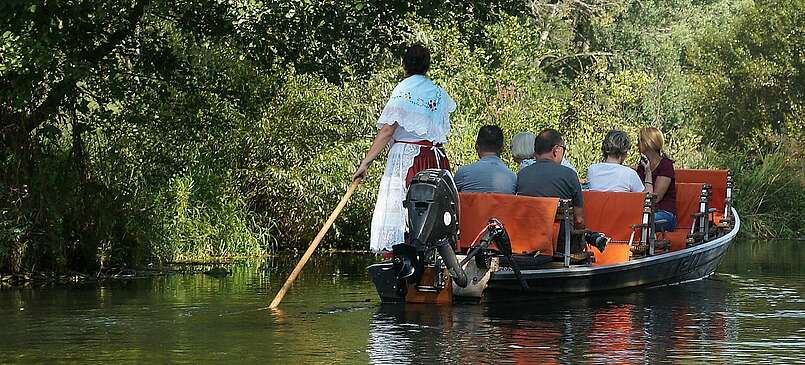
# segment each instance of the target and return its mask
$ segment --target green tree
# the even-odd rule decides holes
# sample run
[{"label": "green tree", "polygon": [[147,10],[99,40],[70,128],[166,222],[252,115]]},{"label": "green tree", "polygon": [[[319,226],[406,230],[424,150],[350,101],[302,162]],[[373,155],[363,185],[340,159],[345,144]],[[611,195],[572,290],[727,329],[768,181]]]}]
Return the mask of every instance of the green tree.
[{"label": "green tree", "polygon": [[[11,173],[0,178],[3,231],[0,254],[0,268],[40,265],[59,268],[87,268],[110,261],[133,262],[161,250],[166,258],[176,258],[179,251],[160,247],[167,241],[205,241],[194,254],[218,255],[232,253],[223,245],[208,243],[228,237],[257,237],[276,222],[255,222],[248,209],[260,209],[260,204],[242,199],[252,193],[245,169],[253,168],[277,171],[291,170],[337,143],[325,138],[315,147],[289,139],[333,132],[330,123],[309,129],[294,124],[292,115],[281,121],[269,117],[286,107],[284,85],[298,74],[309,74],[339,82],[367,76],[381,64],[388,64],[390,51],[400,50],[413,36],[405,21],[413,15],[434,23],[467,24],[467,37],[475,37],[476,24],[495,21],[498,12],[525,8],[519,1],[496,1],[467,4],[434,2],[334,1],[301,1],[279,2],[195,0],[46,1],[14,0],[0,3],[0,125],[0,164]],[[290,124],[298,134],[283,134],[281,126]],[[247,149],[262,148],[269,153],[253,154]],[[299,153],[288,153],[293,144],[299,146]],[[254,138],[268,132],[270,140]],[[269,159],[256,164],[254,157]],[[256,140],[269,145],[255,147]]]},{"label": "green tree", "polygon": [[706,29],[696,48],[691,49],[686,55],[693,73],[698,102],[695,109],[698,125],[716,148],[726,151],[747,150],[753,154],[759,154],[785,143],[785,138],[794,141],[803,141],[805,126],[805,103],[805,4],[800,0],[779,0],[757,3],[745,7],[724,32],[721,27],[711,26]]}]

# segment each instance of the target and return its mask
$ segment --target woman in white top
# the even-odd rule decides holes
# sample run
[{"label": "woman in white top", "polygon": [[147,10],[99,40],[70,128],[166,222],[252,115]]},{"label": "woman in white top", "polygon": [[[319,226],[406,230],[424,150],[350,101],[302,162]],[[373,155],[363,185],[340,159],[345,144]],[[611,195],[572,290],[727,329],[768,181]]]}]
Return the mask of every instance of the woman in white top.
[{"label": "woman in white top", "polygon": [[[622,165],[626,158],[631,146],[629,138],[625,132],[617,130],[611,130],[606,136],[602,143],[602,148],[603,162],[591,165],[588,169],[589,190],[598,191],[627,192],[653,192],[652,184],[644,184],[635,170],[629,167]],[[648,168],[649,176],[646,177],[647,181],[651,181],[650,170],[652,169]],[[648,162],[641,157],[641,163],[645,166]]]},{"label": "woman in white top", "polygon": [[390,146],[386,168],[382,177],[371,226],[370,247],[374,252],[391,251],[393,245],[405,242],[407,211],[402,204],[406,196],[408,186],[416,173],[429,168],[451,169],[443,146],[450,131],[449,113],[456,109],[456,103],[443,88],[435,84],[424,75],[430,67],[430,52],[424,47],[417,45],[408,48],[403,58],[403,67],[407,76],[393,90],[390,98],[377,122],[378,132],[371,146],[354,174],[353,179],[363,179],[371,163],[387,145]]},{"label": "woman in white top", "polygon": [[[521,132],[514,136],[512,140],[511,152],[514,160],[518,163],[518,171],[534,163],[535,162],[534,155],[535,141],[536,137],[534,133],[528,132]],[[562,158],[561,164],[571,169],[578,175],[576,168],[564,157]]]}]

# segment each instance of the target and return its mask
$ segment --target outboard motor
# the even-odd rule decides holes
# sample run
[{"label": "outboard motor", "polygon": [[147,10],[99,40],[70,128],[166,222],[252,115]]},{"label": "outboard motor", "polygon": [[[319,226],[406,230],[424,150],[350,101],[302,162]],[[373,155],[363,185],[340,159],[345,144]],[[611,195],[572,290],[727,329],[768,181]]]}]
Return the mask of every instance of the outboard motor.
[{"label": "outboard motor", "polygon": [[[442,273],[445,266],[455,285],[465,289],[468,283],[467,275],[458,261],[455,252],[459,230],[459,208],[458,193],[451,174],[447,170],[430,169],[420,172],[413,178],[403,205],[407,208],[408,238],[406,243],[397,244],[392,247],[394,259],[371,265],[367,269],[383,303],[405,302],[409,284],[414,284],[417,291],[435,293],[437,298],[446,285],[445,279],[450,280]],[[446,295],[452,298],[452,292]],[[432,283],[422,282],[432,280]]]},{"label": "outboard motor", "polygon": [[[403,259],[410,261],[410,265],[415,268],[414,277],[418,278],[424,265],[440,267],[442,263],[446,266],[455,284],[463,288],[467,286],[467,276],[459,264],[455,251],[458,235],[459,206],[457,189],[449,170],[427,169],[415,175],[408,190],[406,199],[403,204],[408,209],[408,218],[410,243],[394,246],[395,255],[403,252]],[[396,247],[401,245],[412,246],[404,248]],[[435,255],[437,251],[439,258]]]}]

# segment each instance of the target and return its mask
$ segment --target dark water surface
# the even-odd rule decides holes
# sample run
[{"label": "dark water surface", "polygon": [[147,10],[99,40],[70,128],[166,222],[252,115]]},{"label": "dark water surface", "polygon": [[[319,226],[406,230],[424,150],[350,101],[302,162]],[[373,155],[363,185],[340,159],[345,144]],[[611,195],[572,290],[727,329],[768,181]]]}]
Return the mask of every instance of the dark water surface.
[{"label": "dark water surface", "polygon": [[708,279],[676,286],[580,298],[545,298],[526,303],[439,306],[380,306],[364,269],[376,259],[368,256],[338,255],[317,256],[310,262],[276,314],[264,309],[296,261],[276,258],[236,266],[232,275],[221,279],[203,275],[175,275],[99,285],[0,291],[0,363],[514,363],[805,363],[805,242],[742,242],[734,243],[716,274]]}]

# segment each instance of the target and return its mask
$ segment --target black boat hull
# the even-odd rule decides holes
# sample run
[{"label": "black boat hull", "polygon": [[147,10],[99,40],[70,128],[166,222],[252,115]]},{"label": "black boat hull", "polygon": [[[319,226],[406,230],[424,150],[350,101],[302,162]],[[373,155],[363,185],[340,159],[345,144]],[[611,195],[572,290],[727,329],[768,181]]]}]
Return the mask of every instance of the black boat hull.
[{"label": "black boat hull", "polygon": [[524,292],[512,271],[498,271],[493,274],[484,295],[494,297],[503,293],[529,293],[578,294],[603,291],[610,291],[641,287],[668,285],[705,278],[714,272],[739,230],[740,222],[738,215],[733,209],[735,220],[734,227],[724,235],[708,242],[679,251],[633,260],[622,264],[589,267],[585,266],[555,269],[523,270],[522,275],[529,285]]}]

